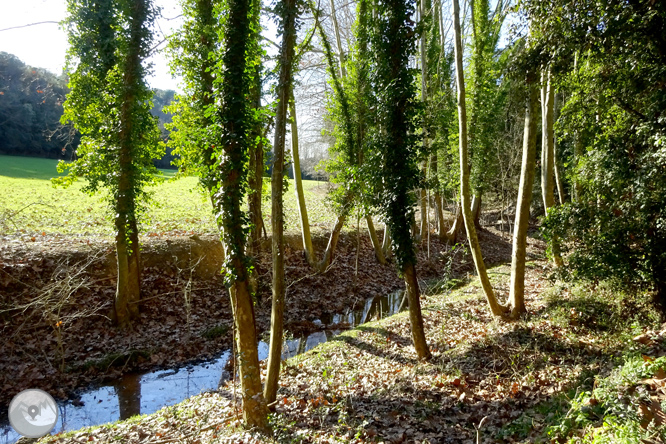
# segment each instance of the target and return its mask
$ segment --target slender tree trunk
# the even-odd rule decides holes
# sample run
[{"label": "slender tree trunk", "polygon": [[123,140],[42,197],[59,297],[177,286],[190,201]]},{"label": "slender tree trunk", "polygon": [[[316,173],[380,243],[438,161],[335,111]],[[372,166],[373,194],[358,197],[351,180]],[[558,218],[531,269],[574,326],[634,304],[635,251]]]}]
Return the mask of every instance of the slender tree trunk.
[{"label": "slender tree trunk", "polygon": [[[264,160],[264,124],[263,119],[255,119],[250,130],[249,166],[248,179],[248,215],[250,223],[250,239],[248,245],[248,255],[256,260],[259,252],[262,230],[265,230],[262,215],[262,203]],[[257,113],[261,108],[261,93],[262,89],[261,70],[261,62],[259,58],[256,64],[249,94],[253,110]],[[255,300],[260,301],[260,295],[258,291],[259,279],[257,268],[253,266],[250,271],[249,290]],[[261,0],[252,0],[252,26],[258,29],[260,25],[260,18]],[[253,56],[260,58],[260,51]],[[255,40],[255,44],[260,43]]]},{"label": "slender tree trunk", "polygon": [[[560,205],[564,205],[566,198],[561,177],[559,165],[558,160],[558,149],[557,138],[554,138],[553,143],[553,164],[554,168],[555,180],[558,192],[559,200]],[[557,94],[555,94],[554,101],[554,112],[557,113]],[[557,121],[557,115],[555,114],[553,118],[554,121]]]},{"label": "slender tree trunk", "polygon": [[475,228],[479,231],[483,230],[482,229],[480,222],[481,209],[482,203],[481,195],[477,193],[473,195],[472,199],[471,210],[473,215]]},{"label": "slender tree trunk", "polygon": [[406,291],[409,307],[409,314],[412,338],[417,355],[420,359],[430,359],[431,355],[426,342],[421,310],[420,303],[420,293],[414,265],[409,263],[403,271],[406,287]]},{"label": "slender tree trunk", "polygon": [[499,304],[495,295],[486,270],[477,236],[470,204],[469,166],[467,143],[467,121],[465,99],[465,87],[463,75],[463,61],[461,32],[459,14],[459,0],[453,0],[453,21],[454,19],[456,77],[458,93],[459,134],[460,154],[461,200],[462,213],[473,258],[478,275],[492,313],[497,316],[504,316],[505,308]]},{"label": "slender tree trunk", "polygon": [[[425,108],[428,98],[428,88],[429,82],[427,61],[426,32],[421,32],[420,47],[421,71],[421,100]],[[420,189],[420,200],[419,198],[421,216],[420,233],[420,238],[421,242],[426,241],[429,233],[429,218],[427,201],[427,193],[425,188]],[[418,4],[421,23],[425,21],[426,7],[425,0],[421,0]],[[423,141],[425,150],[428,151],[430,146],[429,141],[429,129],[426,124],[424,127],[424,137]],[[422,171],[427,180],[428,162],[427,160],[423,162]]]},{"label": "slender tree trunk", "polygon": [[271,318],[271,330],[266,380],[264,395],[268,402],[272,403],[276,400],[283,342],[283,323],[285,296],[284,273],[283,212],[282,196],[285,140],[288,106],[293,83],[292,72],[292,65],[295,49],[297,8],[295,0],[284,0],[282,17],[283,35],[279,59],[280,67],[279,80],[277,88],[278,104],[276,111],[274,149],[274,162],[271,182],[272,190],[272,229],[273,289],[273,300]]},{"label": "slender tree trunk", "polygon": [[292,89],[290,93],[290,98],[291,130],[293,170],[295,189],[300,219],[303,246],[308,263],[312,266],[315,266],[316,262],[315,252],[312,242],[309,222],[302,182],[300,166],[298,132],[295,101]]},{"label": "slender tree trunk", "polygon": [[317,268],[320,271],[325,271],[331,264],[333,260],[334,254],[339,238],[340,233],[346,221],[346,213],[337,217],[335,225],[331,233],[327,247],[319,264]]},{"label": "slender tree trunk", "polygon": [[418,239],[421,243],[425,241],[427,237],[428,224],[427,203],[426,201],[427,197],[426,189],[422,187],[419,191],[419,197],[420,217],[421,215],[419,231],[417,233]]},{"label": "slender tree trunk", "polygon": [[[442,204],[442,200],[438,185],[434,189],[434,208],[436,217],[437,225],[437,236],[441,238],[445,236],[446,228],[444,217]],[[433,177],[437,178],[438,174],[438,156],[436,152],[434,152],[431,157],[430,164],[431,173]],[[440,182],[436,181],[437,184]]]},{"label": "slender tree trunk", "polygon": [[529,82],[529,100],[526,112],[525,121],[521,175],[516,212],[514,229],[509,303],[511,310],[511,317],[515,318],[526,312],[524,297],[524,286],[527,232],[529,227],[530,209],[535,172],[536,154],[537,110],[537,88]]},{"label": "slender tree trunk", "polygon": [[448,232],[445,233],[445,236],[448,242],[454,244],[457,242],[459,234],[464,224],[462,206],[458,205],[456,209],[456,213],[454,221]]},{"label": "slender tree trunk", "polygon": [[[255,250],[261,238],[262,232],[264,225],[262,214],[262,201],[264,161],[263,129],[260,121],[252,129],[252,140],[259,140],[259,142],[254,144],[250,151],[249,168],[250,172],[249,177],[249,193],[248,197],[249,211],[249,217],[251,225],[251,229],[250,233],[252,250]],[[250,94],[253,102],[253,109],[261,109],[261,87],[260,68],[255,69],[255,76]]]},{"label": "slender tree trunk", "polygon": [[338,52],[340,67],[340,76],[343,80],[346,76],[346,70],[344,64],[344,57],[341,36],[339,27],[337,19],[337,15],[335,5],[335,0],[330,0],[331,14],[332,21],[335,35]]},{"label": "slender tree trunk", "polygon": [[377,260],[380,264],[385,265],[386,261],[382,247],[381,243],[380,243],[375,230],[373,221],[371,216],[366,214],[366,222],[368,230],[369,235],[375,252],[375,256]]},{"label": "slender tree trunk", "polygon": [[391,256],[391,246],[392,242],[391,238],[390,231],[387,225],[385,225],[382,246],[382,250],[384,254],[385,257],[388,258]]},{"label": "slender tree trunk", "polygon": [[[541,97],[542,109],[542,157],[541,180],[543,202],[546,215],[555,204],[554,193],[554,163],[555,165],[554,153],[554,91],[552,86],[550,68],[542,73]],[[551,241],[551,246],[554,262],[556,267],[561,267],[563,263],[560,253],[559,242],[555,236]]]}]

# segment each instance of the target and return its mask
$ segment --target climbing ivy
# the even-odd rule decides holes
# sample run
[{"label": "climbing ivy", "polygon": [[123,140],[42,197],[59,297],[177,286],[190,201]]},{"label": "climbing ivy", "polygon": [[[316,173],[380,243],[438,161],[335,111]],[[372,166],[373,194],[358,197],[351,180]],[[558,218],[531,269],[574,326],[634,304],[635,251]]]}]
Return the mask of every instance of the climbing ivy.
[{"label": "climbing ivy", "polygon": [[376,91],[376,121],[377,131],[373,133],[374,163],[380,166],[372,183],[377,204],[385,218],[393,240],[392,246],[399,270],[404,270],[407,265],[417,263],[409,228],[414,214],[412,190],[417,186],[419,175],[417,166],[418,146],[418,137],[415,132],[415,120],[417,116],[415,73],[409,66],[409,58],[415,51],[415,27],[410,18],[414,12],[413,3],[405,0],[377,0],[376,17],[371,35],[373,69],[371,79]]},{"label": "climbing ivy", "polygon": [[[148,198],[145,187],[156,182],[158,171],[153,165],[153,159],[162,158],[163,150],[157,143],[159,136],[156,120],[150,113],[152,92],[144,81],[149,69],[141,63],[128,63],[134,50],[138,59],[144,60],[148,55],[152,39],[150,27],[156,12],[148,1],[139,2],[145,7],[136,7],[135,2],[127,0],[102,0],[92,3],[82,0],[68,0],[68,17],[65,22],[70,44],[67,59],[70,91],[64,104],[63,123],[71,122],[82,134],[81,143],[76,152],[77,160],[71,163],[59,162],[58,171],[69,171],[69,175],[53,180],[57,184],[67,186],[83,176],[88,181],[82,190],[91,194],[108,189],[108,200],[114,214],[118,214],[119,183],[124,178],[129,180],[131,199],[135,202]],[[130,149],[131,164],[128,169],[120,166],[122,138],[127,138],[126,144]],[[141,208],[133,204],[132,214]],[[137,32],[132,32],[132,25],[139,28]]]}]

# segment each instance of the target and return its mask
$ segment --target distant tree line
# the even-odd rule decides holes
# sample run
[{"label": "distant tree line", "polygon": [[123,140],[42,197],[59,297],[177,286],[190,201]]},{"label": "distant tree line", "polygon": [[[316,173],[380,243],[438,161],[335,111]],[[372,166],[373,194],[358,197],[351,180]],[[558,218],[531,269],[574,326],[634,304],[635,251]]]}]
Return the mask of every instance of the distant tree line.
[{"label": "distant tree line", "polygon": [[[69,90],[67,75],[58,76],[45,69],[28,66],[16,56],[0,51],[0,154],[62,159],[71,160],[80,141],[80,135],[70,124],[64,125],[59,122],[63,113],[62,105]],[[151,114],[158,119],[161,140],[168,139],[169,133],[163,126],[171,121],[171,115],[162,111],[173,99],[175,91],[154,89],[153,93]],[[168,147],[165,156],[153,162],[159,168],[172,168],[171,163],[174,157]]]}]

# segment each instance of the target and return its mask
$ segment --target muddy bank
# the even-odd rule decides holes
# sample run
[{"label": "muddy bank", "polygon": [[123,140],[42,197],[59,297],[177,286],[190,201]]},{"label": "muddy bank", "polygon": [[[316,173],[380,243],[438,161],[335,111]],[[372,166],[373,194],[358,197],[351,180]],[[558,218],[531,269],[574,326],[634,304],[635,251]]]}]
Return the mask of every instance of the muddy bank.
[{"label": "muddy bank", "polygon": [[[216,238],[194,237],[144,238],[141,318],[130,331],[120,331],[113,327],[108,317],[115,292],[115,262],[112,243],[103,240],[55,238],[48,242],[4,242],[0,248],[0,315],[2,342],[0,346],[0,406],[6,406],[13,395],[25,388],[41,388],[62,399],[76,398],[76,389],[139,370],[169,367],[183,362],[208,358],[230,346],[232,324],[228,296],[219,273],[223,253]],[[357,241],[355,234],[341,236],[334,264],[324,274],[315,274],[307,264],[300,249],[300,236],[289,236],[286,251],[287,294],[286,329],[295,334],[319,329],[313,321],[342,312],[371,297],[387,294],[405,286],[392,265],[382,266],[376,262],[369,239],[361,236],[356,273]],[[451,257],[451,247],[431,237],[429,260],[425,246],[419,247],[418,275],[423,280],[464,274],[471,270],[469,259],[461,248]],[[265,248],[254,263],[260,278],[256,306],[258,330],[265,333],[270,324],[270,252]],[[493,230],[480,234],[486,258],[489,263],[503,262],[510,257],[510,242]],[[324,236],[314,240],[320,252],[328,241]],[[533,241],[534,254],[541,254],[542,246]]]}]

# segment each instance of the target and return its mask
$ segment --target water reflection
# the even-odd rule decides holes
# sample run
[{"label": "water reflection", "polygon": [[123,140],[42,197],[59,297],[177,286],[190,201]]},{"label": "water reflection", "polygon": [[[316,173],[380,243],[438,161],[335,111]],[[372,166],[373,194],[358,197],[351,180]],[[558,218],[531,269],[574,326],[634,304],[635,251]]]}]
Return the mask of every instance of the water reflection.
[{"label": "water reflection", "polygon": [[[227,364],[231,356],[231,351],[225,351],[216,358],[212,360],[171,370],[162,370],[139,374],[125,375],[112,383],[83,393],[80,399],[81,405],[70,402],[59,403],[59,420],[52,433],[57,433],[115,421],[139,414],[150,414],[165,406],[172,405],[199,393],[217,389],[231,377]],[[392,315],[404,309],[403,290],[384,296],[367,299],[361,309],[335,315],[327,319],[321,318],[321,326],[331,325],[333,329],[327,329],[285,341],[281,358],[286,359],[307,351],[339,334],[338,327],[346,325],[353,327],[372,320],[379,319]],[[0,444],[10,444],[15,442],[21,437],[11,427],[5,414],[0,420]],[[258,345],[259,360],[268,358],[268,345],[262,340]]]}]

